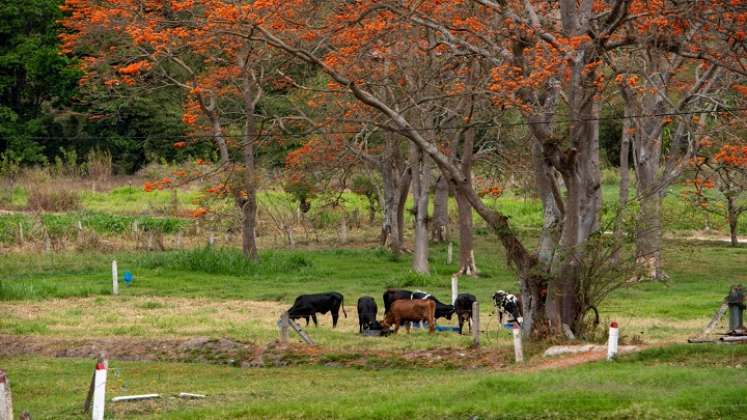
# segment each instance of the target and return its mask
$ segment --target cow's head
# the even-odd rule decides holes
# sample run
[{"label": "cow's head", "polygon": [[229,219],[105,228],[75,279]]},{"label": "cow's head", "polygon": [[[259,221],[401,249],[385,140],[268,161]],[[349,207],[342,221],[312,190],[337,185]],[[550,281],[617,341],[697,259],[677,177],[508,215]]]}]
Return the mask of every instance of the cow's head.
[{"label": "cow's head", "polygon": [[302,304],[294,304],[288,311],[289,319],[297,319],[309,316],[313,313],[313,309],[306,305]]},{"label": "cow's head", "polygon": [[395,318],[393,312],[389,311],[391,312],[386,313],[380,325],[383,330],[388,330],[392,326],[395,324]]},{"label": "cow's head", "polygon": [[444,314],[445,312],[445,317],[447,320],[451,320],[452,316],[455,312],[456,310],[454,305],[444,305],[444,310],[445,308]]}]

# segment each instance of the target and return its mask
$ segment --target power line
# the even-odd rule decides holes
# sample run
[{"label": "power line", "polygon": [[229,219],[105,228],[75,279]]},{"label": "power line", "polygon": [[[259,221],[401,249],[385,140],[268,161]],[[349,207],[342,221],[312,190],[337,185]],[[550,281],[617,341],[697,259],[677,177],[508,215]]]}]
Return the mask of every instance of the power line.
[{"label": "power line", "polygon": [[[634,119],[668,117],[703,114],[720,114],[747,111],[747,108],[728,108],[730,109],[699,110],[632,115],[631,116],[617,115],[602,117],[555,120],[547,120],[531,122],[523,122],[502,124],[494,122],[476,123],[475,126],[486,127],[528,127],[533,125],[586,122]],[[136,136],[122,137],[123,139],[138,140],[191,140],[210,139],[214,137],[213,133],[170,136]],[[97,136],[31,136],[27,137],[21,136],[10,137],[6,136],[2,139],[21,138],[33,140],[111,140],[113,137]],[[464,125],[459,126],[435,127],[414,127],[410,129],[402,129],[386,128],[387,132],[406,133],[412,131],[420,132],[462,130],[469,126]],[[301,133],[283,132],[280,136],[301,138],[307,137],[316,132],[322,131],[326,134],[359,134],[361,130],[333,131],[314,130]],[[225,139],[246,138],[245,134],[221,134]],[[254,138],[272,137],[271,134],[254,134]]]}]

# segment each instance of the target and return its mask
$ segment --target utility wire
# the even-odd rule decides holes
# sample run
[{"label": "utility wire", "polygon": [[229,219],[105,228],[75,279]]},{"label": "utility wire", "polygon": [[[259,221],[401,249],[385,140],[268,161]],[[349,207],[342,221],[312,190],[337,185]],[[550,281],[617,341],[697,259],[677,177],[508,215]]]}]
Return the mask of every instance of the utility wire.
[{"label": "utility wire", "polygon": [[[633,115],[629,116],[617,115],[602,117],[555,120],[547,120],[532,122],[523,122],[502,124],[494,122],[477,123],[473,126],[486,127],[527,127],[532,125],[602,121],[681,116],[703,114],[720,114],[747,111],[747,108],[728,108],[730,109],[699,110]],[[196,134],[170,136],[122,136],[123,139],[138,140],[165,140],[208,139],[214,136],[210,133]],[[33,140],[109,140],[113,137],[95,136],[31,136],[27,137],[21,136],[2,136],[3,139],[21,138]],[[431,127],[400,129],[386,128],[387,132],[406,133],[412,131],[420,132],[439,131],[462,130],[468,126],[462,125],[461,126]],[[280,136],[301,138],[310,136],[312,133],[324,130],[316,130],[302,133],[282,132]],[[358,134],[360,130],[350,131],[324,131],[325,134]],[[222,134],[222,138],[246,138],[246,134]],[[256,138],[268,137],[272,135],[259,133],[252,136]]]}]

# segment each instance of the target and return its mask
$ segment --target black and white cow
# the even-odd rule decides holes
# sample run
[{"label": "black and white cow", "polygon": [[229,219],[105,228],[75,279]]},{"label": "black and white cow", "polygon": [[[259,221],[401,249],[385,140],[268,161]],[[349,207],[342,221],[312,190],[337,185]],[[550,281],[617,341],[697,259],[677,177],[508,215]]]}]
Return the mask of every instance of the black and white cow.
[{"label": "black and white cow", "polygon": [[325,293],[301,295],[297,297],[292,307],[288,310],[289,318],[293,320],[303,318],[306,320],[307,327],[309,323],[309,317],[311,317],[316,327],[318,327],[318,322],[316,317],[316,313],[325,314],[330,311],[333,322],[333,328],[336,327],[339,315],[339,311],[341,307],[344,315],[347,319],[347,314],[344,307],[344,298],[342,294],[334,292]]},{"label": "black and white cow", "polygon": [[502,290],[498,290],[493,296],[493,301],[500,323],[503,324],[503,315],[504,313],[511,316],[511,321],[520,322],[521,314],[521,306],[518,298],[514,295],[506,292]]},{"label": "black and white cow", "polygon": [[428,293],[421,291],[417,291],[413,292],[408,290],[396,289],[389,289],[383,294],[383,298],[385,309],[385,314],[388,313],[392,303],[396,300],[403,299],[413,300],[414,299],[426,299],[433,300],[436,305],[435,318],[445,318],[450,320],[455,311],[455,306],[442,303],[434,296]]},{"label": "black and white cow", "polygon": [[466,321],[470,329],[470,332],[472,332],[471,328],[472,324],[472,317],[473,305],[476,301],[476,297],[474,295],[466,293],[457,295],[459,296],[456,299],[454,304],[459,324],[459,333],[462,334],[463,332],[463,323]]},{"label": "black and white cow", "polygon": [[364,330],[374,329],[378,307],[373,297],[367,296],[361,296],[357,303],[357,308],[359,323],[359,332],[362,334]]}]

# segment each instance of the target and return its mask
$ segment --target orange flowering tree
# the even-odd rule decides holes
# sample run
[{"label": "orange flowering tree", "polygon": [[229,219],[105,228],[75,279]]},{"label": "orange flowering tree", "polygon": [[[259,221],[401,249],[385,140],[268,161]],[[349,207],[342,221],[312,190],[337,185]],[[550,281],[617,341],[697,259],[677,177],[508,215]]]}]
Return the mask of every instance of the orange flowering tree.
[{"label": "orange flowering tree", "polygon": [[[264,44],[230,33],[231,27],[244,19],[259,19],[252,5],[226,1],[209,1],[175,0],[171,1],[137,0],[108,1],[88,0],[67,0],[62,7],[67,16],[63,23],[70,32],[63,35],[64,50],[81,55],[85,74],[84,83],[100,83],[112,90],[122,86],[142,85],[152,89],[170,86],[181,88],[184,96],[183,122],[194,129],[189,141],[179,141],[173,144],[176,149],[187,147],[191,142],[212,141],[219,154],[218,170],[226,173],[226,186],[242,215],[243,249],[246,257],[257,259],[255,231],[257,206],[256,195],[258,179],[255,166],[256,149],[263,137],[263,126],[266,116],[260,103],[267,86],[276,87],[279,78],[275,71],[275,61]],[[165,182],[157,182],[155,187],[163,187]]]},{"label": "orange flowering tree", "polygon": [[[634,42],[608,55],[612,69],[617,73],[611,84],[621,93],[624,111],[622,142],[620,150],[620,189],[619,196],[620,212],[615,236],[620,236],[622,227],[622,210],[628,201],[629,191],[628,169],[632,165],[636,175],[636,199],[640,204],[635,231],[636,255],[643,276],[658,279],[664,276],[661,257],[662,235],[661,200],[669,185],[677,179],[688,166],[688,162],[697,149],[692,139],[699,138],[712,116],[706,113],[695,115],[693,111],[714,109],[729,89],[733,78],[743,77],[729,69],[741,66],[743,51],[739,33],[747,16],[743,2],[701,2],[689,4],[659,1],[655,2],[633,1],[627,7],[637,18],[626,23],[627,34]],[[633,162],[627,162],[631,149],[634,157]]]},{"label": "orange flowering tree", "polygon": [[741,112],[723,116],[711,130],[714,136],[704,136],[698,143],[698,154],[689,160],[689,165],[693,175],[687,180],[691,188],[687,195],[695,208],[715,214],[724,218],[729,226],[732,247],[738,245],[738,228],[739,218],[747,209],[747,146],[744,142],[745,130],[744,117],[747,113]]},{"label": "orange flowering tree", "polygon": [[[582,270],[587,240],[600,230],[602,202],[599,162],[599,112],[605,91],[610,84],[612,56],[650,43],[655,46],[651,54],[672,50],[697,67],[702,61],[739,73],[744,47],[720,29],[734,26],[730,23],[706,28],[699,21],[732,13],[725,21],[737,23],[744,15],[742,2],[677,3],[662,21],[654,21],[664,2],[598,1],[562,2],[476,0],[453,2],[412,2],[362,1],[329,8],[317,8],[311,3],[297,5],[305,16],[316,16],[323,24],[279,29],[256,21],[249,25],[257,36],[294,57],[316,65],[352,97],[379,113],[385,123],[428,155],[495,232],[506,249],[508,259],[516,269],[524,298],[525,332],[534,331],[536,325],[545,325],[555,332],[582,331],[584,314],[611,288],[594,288],[594,278]],[[520,112],[531,133],[536,178],[545,211],[545,222],[538,250],[531,253],[513,231],[506,216],[485,206],[461,169],[420,126],[424,113],[408,113],[409,107],[403,107],[389,89],[381,89],[381,74],[392,74],[391,80],[400,80],[399,51],[385,41],[398,34],[410,44],[449,57],[474,58],[491,73],[490,96],[496,108]],[[664,25],[659,33],[687,37],[667,27],[685,22],[701,28],[696,34],[713,33],[712,42],[703,44],[723,49],[723,55],[689,48],[699,42],[672,44],[660,36],[649,36],[648,28]],[[705,65],[700,65],[705,74],[711,73]],[[548,288],[547,299],[539,292]]]}]

